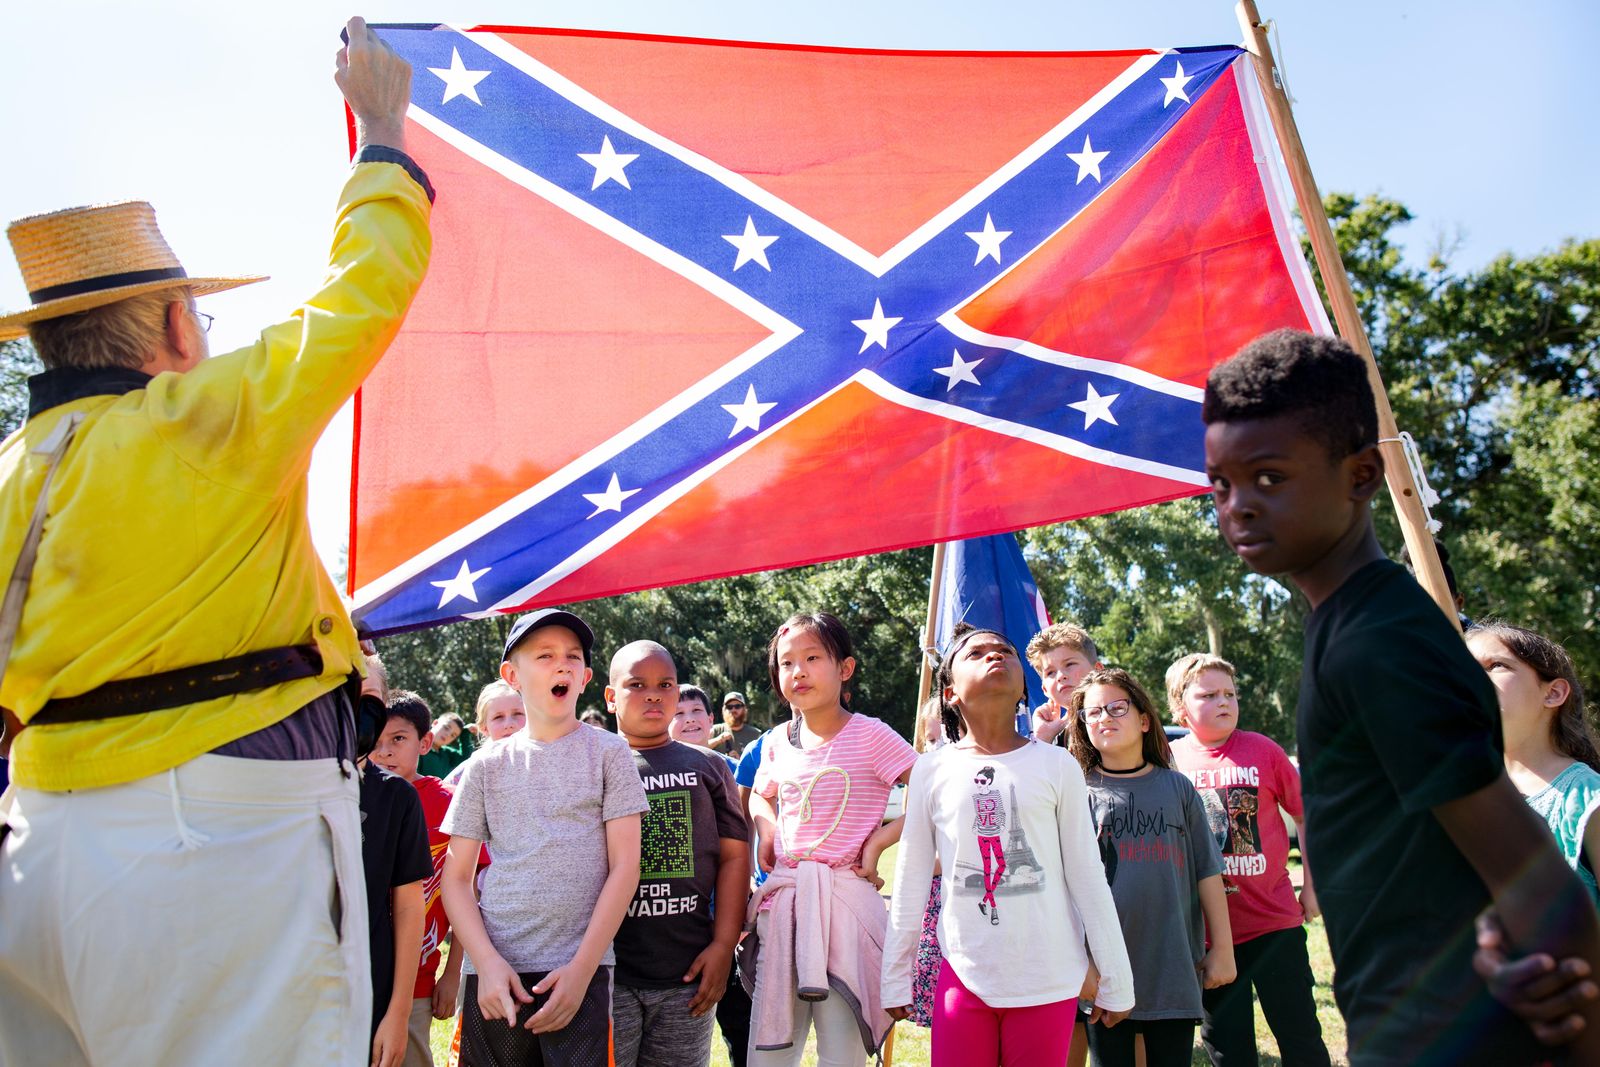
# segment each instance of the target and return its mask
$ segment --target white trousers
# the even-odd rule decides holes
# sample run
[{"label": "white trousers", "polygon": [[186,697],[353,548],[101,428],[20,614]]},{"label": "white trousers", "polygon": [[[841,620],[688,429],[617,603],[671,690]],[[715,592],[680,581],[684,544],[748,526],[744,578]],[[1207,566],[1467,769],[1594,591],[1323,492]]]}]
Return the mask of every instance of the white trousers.
[{"label": "white trousers", "polygon": [[13,790],[8,816],[11,831],[0,850],[0,1067],[117,1067],[332,1064],[362,1067],[368,1062],[371,994],[357,778],[344,776],[335,760],[268,761],[206,755],[161,774],[124,785],[63,793]]},{"label": "white trousers", "polygon": [[[752,1011],[751,1041],[747,1057],[748,1067],[800,1067],[810,1031],[814,1030],[817,1067],[865,1067],[867,1056],[854,1011],[836,991],[824,1000],[815,1002],[802,1000],[797,995],[791,998],[794,1043],[790,1048],[778,1050],[760,1050],[756,1048],[758,1007]],[[763,940],[770,922],[769,913],[761,913],[756,921]],[[766,991],[758,984],[754,995],[758,1002]]]},{"label": "white trousers", "polygon": [[795,998],[792,1006],[795,1042],[791,1048],[780,1050],[757,1050],[753,1046],[749,1049],[747,1061],[749,1067],[797,1067],[802,1063],[809,1030],[814,1030],[816,1037],[815,1050],[817,1067],[864,1067],[867,1057],[854,1011],[835,993],[824,1001],[810,1002]]}]

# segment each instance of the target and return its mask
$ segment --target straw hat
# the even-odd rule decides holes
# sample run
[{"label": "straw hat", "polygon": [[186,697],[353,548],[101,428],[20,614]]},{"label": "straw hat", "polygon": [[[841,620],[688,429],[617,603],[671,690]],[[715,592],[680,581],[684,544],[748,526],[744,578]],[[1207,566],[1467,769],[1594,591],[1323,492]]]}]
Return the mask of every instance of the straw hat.
[{"label": "straw hat", "polygon": [[33,304],[29,309],[0,316],[0,341],[24,336],[27,324],[88,310],[144,293],[185,285],[198,297],[265,280],[265,276],[190,278],[158,230],[153,207],[142,200],[67,209],[20,219],[10,224],[7,232]]}]

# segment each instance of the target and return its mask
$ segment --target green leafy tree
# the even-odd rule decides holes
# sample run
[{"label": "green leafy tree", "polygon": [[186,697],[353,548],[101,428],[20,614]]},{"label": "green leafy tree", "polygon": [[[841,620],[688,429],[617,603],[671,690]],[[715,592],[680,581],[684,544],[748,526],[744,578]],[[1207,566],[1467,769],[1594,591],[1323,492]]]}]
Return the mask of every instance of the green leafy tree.
[{"label": "green leafy tree", "polygon": [[[1400,427],[1415,437],[1442,503],[1434,509],[1470,616],[1498,615],[1566,643],[1592,692],[1600,678],[1600,635],[1594,626],[1600,593],[1600,557],[1595,551],[1596,462],[1585,442],[1593,440],[1600,389],[1600,240],[1569,240],[1554,250],[1526,257],[1503,255],[1475,272],[1455,272],[1442,252],[1421,268],[1403,264],[1390,235],[1411,216],[1392,200],[1330,196],[1327,203]],[[1394,551],[1400,540],[1391,507],[1378,509],[1380,536]]]},{"label": "green leafy tree", "polygon": [[27,377],[43,370],[36,354],[26,340],[0,342],[0,440],[9,435],[23,424],[27,410]]}]

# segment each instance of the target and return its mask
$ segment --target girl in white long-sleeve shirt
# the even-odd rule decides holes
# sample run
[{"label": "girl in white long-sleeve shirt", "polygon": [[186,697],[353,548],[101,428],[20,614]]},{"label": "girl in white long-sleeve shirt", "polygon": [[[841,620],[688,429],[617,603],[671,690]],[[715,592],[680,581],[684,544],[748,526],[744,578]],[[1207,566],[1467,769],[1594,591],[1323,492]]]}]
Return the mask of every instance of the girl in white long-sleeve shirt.
[{"label": "girl in white long-sleeve shirt", "polygon": [[903,1018],[911,999],[911,976],[920,926],[936,859],[942,866],[944,903],[937,933],[945,955],[934,1000],[932,1059],[934,1067],[1065,1064],[1080,992],[1085,992],[1091,952],[1100,974],[1093,1016],[1109,1025],[1123,1018],[1135,1003],[1131,969],[1092,829],[1083,772],[1067,752],[1017,736],[1014,710],[1024,694],[1022,666],[1015,647],[997,631],[972,630],[959,634],[940,664],[938,679],[946,705],[946,735],[954,741],[918,759],[911,776],[884,962],[882,997],[891,1014]]}]

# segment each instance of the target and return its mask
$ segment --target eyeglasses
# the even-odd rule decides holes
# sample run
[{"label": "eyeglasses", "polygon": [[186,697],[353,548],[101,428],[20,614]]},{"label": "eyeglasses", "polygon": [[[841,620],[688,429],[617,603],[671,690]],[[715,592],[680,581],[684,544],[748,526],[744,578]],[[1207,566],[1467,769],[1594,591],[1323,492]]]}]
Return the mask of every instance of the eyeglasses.
[{"label": "eyeglasses", "polygon": [[214,321],[214,316],[191,308],[191,312],[201,326],[203,332],[209,333]]},{"label": "eyeglasses", "polygon": [[1131,701],[1127,699],[1122,699],[1110,702],[1102,706],[1086,707],[1082,709],[1083,718],[1088,722],[1093,722],[1105,718],[1123,718],[1131,708]]}]

